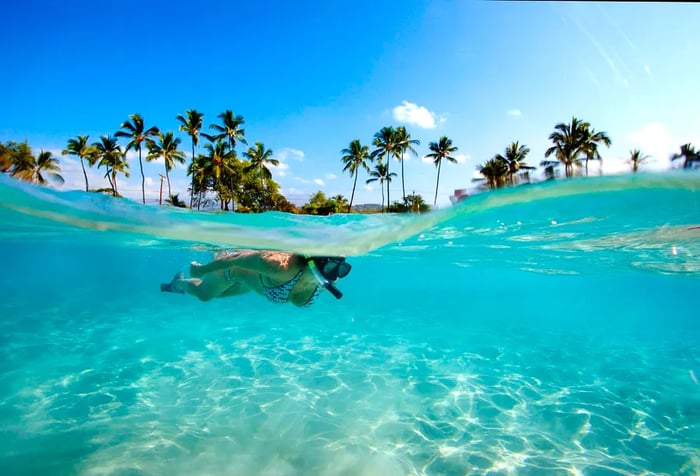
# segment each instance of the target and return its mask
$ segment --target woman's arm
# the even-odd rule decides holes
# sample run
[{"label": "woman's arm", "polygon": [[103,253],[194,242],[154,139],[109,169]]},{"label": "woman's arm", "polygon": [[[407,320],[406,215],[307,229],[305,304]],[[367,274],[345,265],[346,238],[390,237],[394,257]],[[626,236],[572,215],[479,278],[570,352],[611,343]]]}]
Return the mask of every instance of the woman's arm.
[{"label": "woman's arm", "polygon": [[194,277],[200,277],[207,273],[220,270],[232,268],[239,268],[270,276],[274,276],[282,274],[286,276],[288,274],[291,267],[298,266],[299,259],[290,253],[271,251],[247,250],[238,250],[230,252],[222,253],[209,263],[203,264],[192,262],[190,266],[190,274]]}]

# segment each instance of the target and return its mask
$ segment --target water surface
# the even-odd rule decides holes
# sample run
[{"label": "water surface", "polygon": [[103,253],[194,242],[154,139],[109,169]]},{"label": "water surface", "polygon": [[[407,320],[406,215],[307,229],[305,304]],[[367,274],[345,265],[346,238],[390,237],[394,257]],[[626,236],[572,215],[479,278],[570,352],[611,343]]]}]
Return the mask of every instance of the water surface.
[{"label": "water surface", "polygon": [[[261,215],[210,214],[151,207],[81,192],[57,193],[0,177],[0,246],[3,270],[0,309],[0,461],[4,474],[440,475],[445,474],[698,474],[700,470],[700,327],[697,308],[700,278],[700,176],[694,173],[581,179],[526,186],[472,197],[459,206],[419,216],[341,215],[317,218],[270,213]],[[214,250],[237,246],[345,254],[354,266],[351,275],[340,283],[345,296],[339,302],[327,293],[310,309],[273,305],[254,295],[202,303],[188,296],[159,293],[159,285],[192,260],[206,261]]]}]

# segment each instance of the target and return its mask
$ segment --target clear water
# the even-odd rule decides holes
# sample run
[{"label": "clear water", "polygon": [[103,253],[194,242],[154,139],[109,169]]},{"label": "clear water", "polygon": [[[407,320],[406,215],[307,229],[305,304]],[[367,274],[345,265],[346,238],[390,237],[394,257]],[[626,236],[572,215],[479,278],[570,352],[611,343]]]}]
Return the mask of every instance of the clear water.
[{"label": "clear water", "polygon": [[[561,181],[472,197],[460,206],[421,216],[368,216],[300,217],[272,214],[253,216],[206,214],[153,208],[83,193],[56,193],[0,178],[0,250],[2,254],[0,317],[0,464],[2,474],[155,475],[231,475],[700,474],[700,228],[700,176],[695,173]],[[254,295],[202,303],[188,296],[159,293],[159,285],[192,260],[206,260],[214,248],[255,245],[293,250],[349,254],[354,270],[341,284],[345,297],[338,302],[327,294],[309,310],[271,304]]]}]

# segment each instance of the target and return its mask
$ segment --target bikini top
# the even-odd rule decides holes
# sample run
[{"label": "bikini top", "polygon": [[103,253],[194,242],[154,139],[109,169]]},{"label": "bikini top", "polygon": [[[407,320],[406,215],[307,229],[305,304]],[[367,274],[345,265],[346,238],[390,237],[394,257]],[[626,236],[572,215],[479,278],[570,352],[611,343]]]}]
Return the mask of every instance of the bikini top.
[{"label": "bikini top", "polygon": [[[296,275],[287,282],[277,286],[269,287],[265,285],[262,279],[262,274],[260,277],[263,294],[269,300],[274,303],[280,303],[280,304],[288,302],[291,292],[303,274],[303,270],[300,270]],[[309,306],[317,300],[320,294],[320,290],[317,286],[314,291],[304,305],[304,307]]]}]

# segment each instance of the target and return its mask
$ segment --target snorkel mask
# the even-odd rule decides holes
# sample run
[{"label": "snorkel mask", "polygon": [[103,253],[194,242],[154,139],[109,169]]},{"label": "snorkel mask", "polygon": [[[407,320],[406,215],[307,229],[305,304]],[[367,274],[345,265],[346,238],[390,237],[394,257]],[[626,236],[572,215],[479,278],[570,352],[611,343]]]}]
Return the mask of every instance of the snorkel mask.
[{"label": "snorkel mask", "polygon": [[347,276],[351,269],[351,265],[345,261],[345,257],[308,257],[307,263],[318,283],[326,289],[338,299],[342,298],[342,292],[335,287],[335,282],[340,278]]}]

